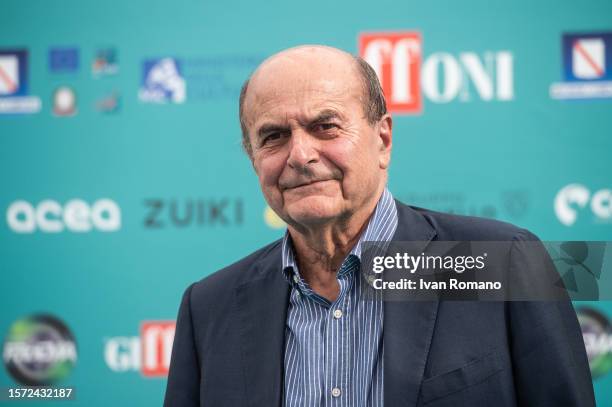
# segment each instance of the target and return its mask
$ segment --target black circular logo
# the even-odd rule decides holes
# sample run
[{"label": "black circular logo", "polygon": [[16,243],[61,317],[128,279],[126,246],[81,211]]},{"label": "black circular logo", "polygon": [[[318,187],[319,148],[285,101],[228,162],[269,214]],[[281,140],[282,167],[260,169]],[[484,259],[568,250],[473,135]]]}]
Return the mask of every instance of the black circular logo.
[{"label": "black circular logo", "polygon": [[10,328],[4,343],[3,352],[3,359],[6,367],[11,376],[19,383],[30,386],[47,386],[55,383],[67,377],[75,366],[77,359],[77,351],[75,339],[65,324],[57,318],[51,315],[39,314],[15,321]]}]

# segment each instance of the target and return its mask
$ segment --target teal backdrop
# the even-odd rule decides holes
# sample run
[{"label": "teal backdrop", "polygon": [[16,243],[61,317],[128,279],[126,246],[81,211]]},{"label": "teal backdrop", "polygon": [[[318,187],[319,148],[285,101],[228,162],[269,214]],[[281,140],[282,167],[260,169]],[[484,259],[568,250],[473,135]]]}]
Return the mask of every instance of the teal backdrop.
[{"label": "teal backdrop", "polygon": [[[544,240],[612,240],[612,1],[465,1],[461,2],[323,1],[297,2],[275,1],[81,1],[3,0],[0,13],[0,192],[0,333],[5,337],[4,366],[8,365],[6,347],[15,322],[39,314],[52,314],[68,327],[76,342],[77,360],[56,386],[75,387],[77,400],[53,403],[71,406],[149,406],[162,404],[172,326],[185,287],[284,234],[283,227],[267,207],[249,161],[241,150],[237,103],[240,85],[261,60],[282,49],[304,43],[326,44],[365,56],[377,68],[394,111],[394,146],[388,187],[400,201],[432,209],[499,219],[530,229]],[[612,303],[581,303],[599,314],[599,360],[612,358]],[[594,384],[599,406],[612,406],[612,370],[601,363]],[[0,388],[20,386],[6,368],[0,368]],[[411,41],[402,59],[398,37]]]}]

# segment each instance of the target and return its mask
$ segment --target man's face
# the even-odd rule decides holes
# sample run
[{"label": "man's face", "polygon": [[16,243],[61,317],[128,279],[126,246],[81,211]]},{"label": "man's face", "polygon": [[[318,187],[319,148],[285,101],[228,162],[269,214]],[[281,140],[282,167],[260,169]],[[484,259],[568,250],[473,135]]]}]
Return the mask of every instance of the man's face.
[{"label": "man's face", "polygon": [[389,161],[391,142],[390,118],[371,126],[367,120],[362,105],[363,89],[353,61],[342,55],[319,55],[302,51],[294,54],[282,55],[265,64],[252,78],[245,102],[245,114],[252,150],[253,164],[266,200],[274,211],[289,224],[306,226],[324,223],[348,217],[377,198],[386,181],[386,169]]}]

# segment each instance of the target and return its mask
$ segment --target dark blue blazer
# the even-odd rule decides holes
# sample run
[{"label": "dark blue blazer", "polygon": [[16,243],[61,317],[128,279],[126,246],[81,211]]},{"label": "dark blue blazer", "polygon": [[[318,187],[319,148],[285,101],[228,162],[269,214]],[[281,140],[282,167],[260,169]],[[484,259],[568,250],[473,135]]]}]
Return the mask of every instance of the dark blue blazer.
[{"label": "dark blue blazer", "polygon": [[[569,301],[540,302],[392,301],[384,305],[384,398],[386,406],[470,407],[481,406],[595,406],[594,394],[584,345],[575,313]],[[281,271],[281,242],[277,241],[190,286],[184,294],[179,311],[164,406],[169,407],[280,406],[282,401],[285,322],[290,288]],[[393,241],[517,241],[538,239],[529,232],[502,222],[445,214],[407,206],[397,201],[399,223]]]}]

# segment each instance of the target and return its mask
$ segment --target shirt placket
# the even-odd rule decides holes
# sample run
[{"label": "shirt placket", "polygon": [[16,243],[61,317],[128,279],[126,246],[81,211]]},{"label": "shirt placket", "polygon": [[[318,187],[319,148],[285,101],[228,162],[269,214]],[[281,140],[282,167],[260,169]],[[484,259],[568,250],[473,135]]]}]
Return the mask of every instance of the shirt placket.
[{"label": "shirt placket", "polygon": [[351,262],[343,264],[338,275],[338,280],[340,287],[340,292],[338,298],[329,306],[326,320],[325,331],[326,366],[325,373],[325,406],[329,406],[334,407],[347,405],[347,398],[350,391],[348,387],[347,372],[350,367],[349,353],[348,350],[349,296],[354,276],[351,274],[355,270],[344,269],[342,268],[351,267]]}]

